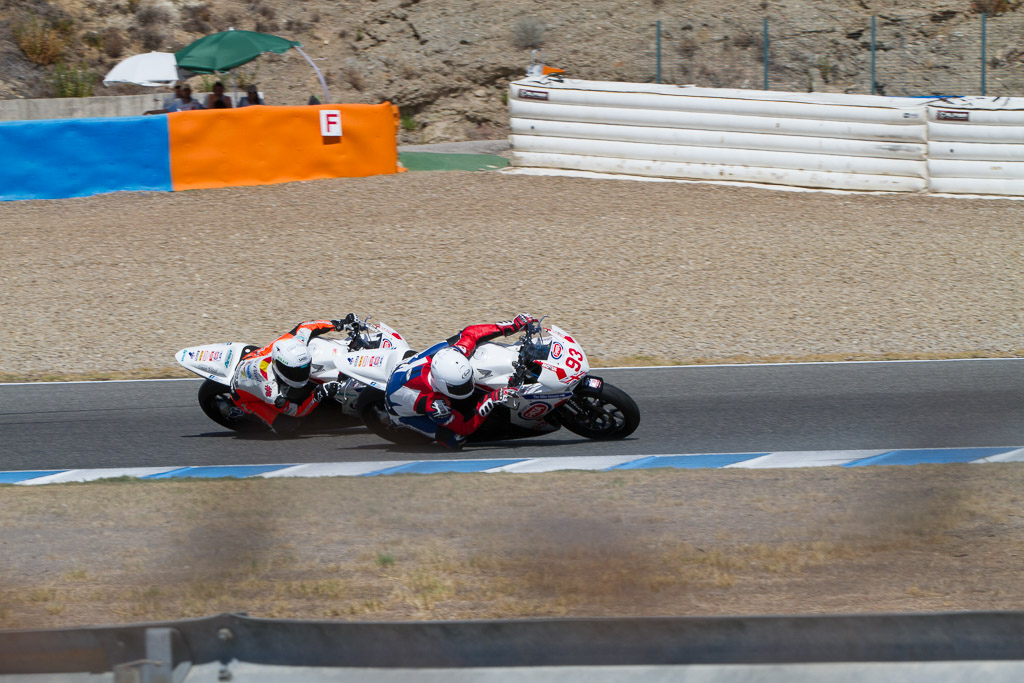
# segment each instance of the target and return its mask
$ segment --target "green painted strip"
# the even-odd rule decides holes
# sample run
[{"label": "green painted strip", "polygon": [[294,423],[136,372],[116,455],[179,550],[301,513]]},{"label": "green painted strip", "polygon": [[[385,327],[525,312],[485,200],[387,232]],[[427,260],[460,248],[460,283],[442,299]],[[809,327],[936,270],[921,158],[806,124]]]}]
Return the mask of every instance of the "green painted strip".
[{"label": "green painted strip", "polygon": [[400,163],[410,171],[426,171],[449,170],[478,171],[494,170],[506,167],[510,164],[504,157],[488,154],[446,154],[427,152],[401,152],[399,155]]}]

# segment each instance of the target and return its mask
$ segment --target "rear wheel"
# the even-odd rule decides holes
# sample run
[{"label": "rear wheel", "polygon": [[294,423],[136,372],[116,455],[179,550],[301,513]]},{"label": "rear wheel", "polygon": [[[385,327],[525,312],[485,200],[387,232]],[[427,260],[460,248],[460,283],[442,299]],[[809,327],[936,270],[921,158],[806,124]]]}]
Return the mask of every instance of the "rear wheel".
[{"label": "rear wheel", "polygon": [[207,379],[200,387],[198,394],[199,404],[203,411],[211,420],[224,427],[238,432],[253,433],[267,432],[271,429],[257,417],[242,412],[235,407],[230,395],[229,387],[216,381]]},{"label": "rear wheel", "polygon": [[357,411],[363,423],[372,433],[392,443],[409,446],[416,445],[425,445],[431,443],[432,439],[425,435],[406,428],[395,426],[391,421],[385,407],[385,395],[383,391],[367,387],[361,391],[355,405]]},{"label": "rear wheel", "polygon": [[640,421],[640,413],[637,404],[626,392],[605,382],[599,395],[575,395],[558,409],[558,419],[562,426],[583,437],[598,440],[611,440],[625,438],[634,432]]}]

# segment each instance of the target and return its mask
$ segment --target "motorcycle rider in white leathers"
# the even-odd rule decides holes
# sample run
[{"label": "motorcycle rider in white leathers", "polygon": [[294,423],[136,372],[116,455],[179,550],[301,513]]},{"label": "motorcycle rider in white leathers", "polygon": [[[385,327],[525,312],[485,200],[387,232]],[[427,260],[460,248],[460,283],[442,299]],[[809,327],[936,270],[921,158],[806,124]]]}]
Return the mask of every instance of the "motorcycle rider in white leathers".
[{"label": "motorcycle rider in white leathers", "polygon": [[385,406],[395,423],[429,436],[439,443],[453,449],[460,449],[468,437],[482,425],[495,406],[516,393],[514,389],[504,388],[492,391],[482,397],[470,414],[464,414],[451,403],[471,397],[474,391],[473,371],[468,359],[478,344],[501,335],[507,336],[519,331],[535,320],[531,315],[520,314],[514,320],[466,327],[457,335],[409,358],[394,370],[387,383]]},{"label": "motorcycle rider in white leathers", "polygon": [[299,425],[299,419],[310,414],[324,398],[335,396],[340,386],[338,382],[315,383],[310,381],[311,371],[311,357],[307,345],[311,339],[323,333],[341,330],[354,319],[351,313],[345,320],[318,320],[303,322],[265,347],[249,352],[238,365],[231,381],[232,396],[236,409],[256,416],[279,434],[295,433]]}]

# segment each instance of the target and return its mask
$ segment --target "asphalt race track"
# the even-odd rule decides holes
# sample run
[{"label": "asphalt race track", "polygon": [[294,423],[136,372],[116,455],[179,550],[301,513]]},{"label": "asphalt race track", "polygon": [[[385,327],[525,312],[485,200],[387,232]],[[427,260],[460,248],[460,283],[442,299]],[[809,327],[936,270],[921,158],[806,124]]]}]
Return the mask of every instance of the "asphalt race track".
[{"label": "asphalt race track", "polygon": [[630,455],[778,451],[1019,446],[1024,443],[1024,359],[729,366],[700,366],[596,370],[592,372],[629,392],[641,407],[642,424],[630,439],[614,442],[590,442],[563,430],[547,437],[472,446],[457,454],[443,449],[415,450],[384,443],[360,427],[284,440],[239,436],[214,424],[201,411],[196,401],[199,380],[0,385],[0,470],[158,466],[264,464],[425,459]]}]

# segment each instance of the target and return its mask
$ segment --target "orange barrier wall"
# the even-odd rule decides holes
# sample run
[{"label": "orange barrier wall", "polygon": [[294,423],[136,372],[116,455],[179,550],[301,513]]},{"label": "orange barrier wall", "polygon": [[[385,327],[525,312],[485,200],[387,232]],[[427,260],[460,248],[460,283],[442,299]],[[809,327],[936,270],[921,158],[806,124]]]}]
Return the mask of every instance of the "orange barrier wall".
[{"label": "orange barrier wall", "polygon": [[[235,109],[203,110],[168,114],[171,178],[174,190],[269,184],[332,177],[357,177],[398,172],[395,109],[389,102],[377,105],[337,104],[302,106],[254,106]],[[321,136],[319,112],[323,109],[341,111],[342,137],[326,138]]]}]

